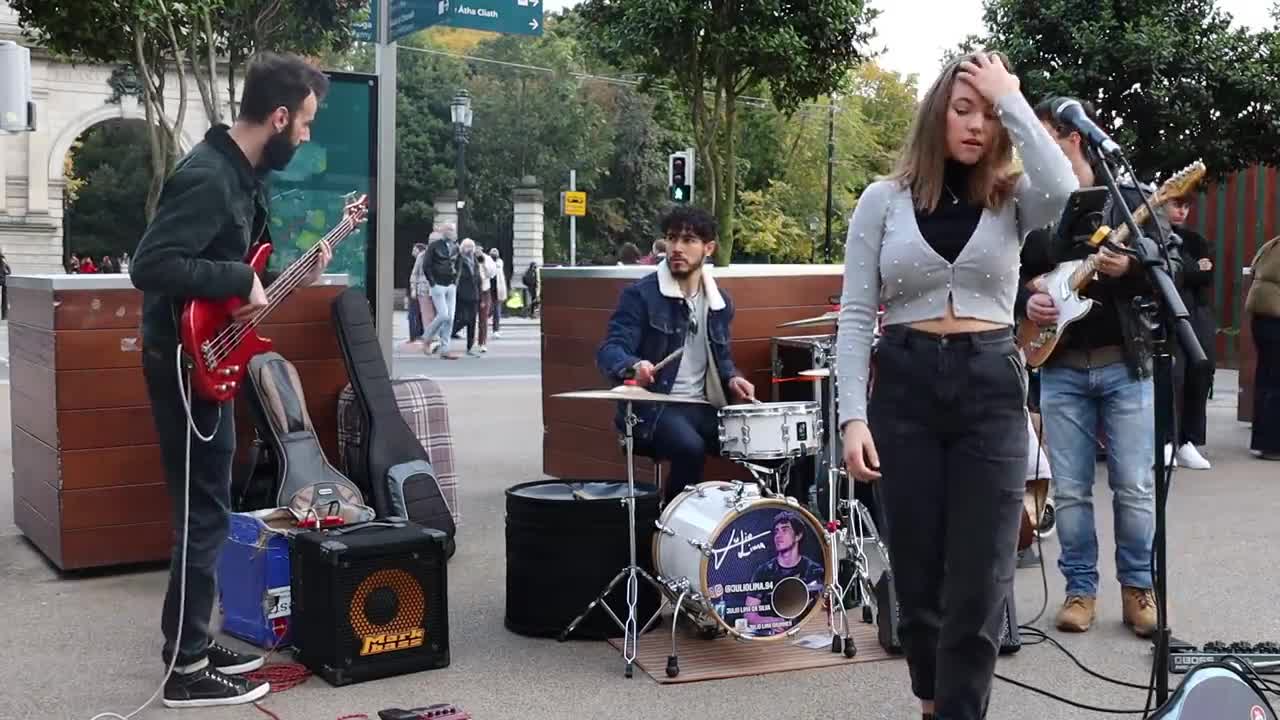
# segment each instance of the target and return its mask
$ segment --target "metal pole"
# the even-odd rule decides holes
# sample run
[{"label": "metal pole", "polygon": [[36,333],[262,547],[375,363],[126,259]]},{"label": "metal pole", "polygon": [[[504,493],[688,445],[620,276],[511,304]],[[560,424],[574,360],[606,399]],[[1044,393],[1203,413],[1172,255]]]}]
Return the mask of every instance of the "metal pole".
[{"label": "metal pole", "polygon": [[832,242],[833,186],[834,144],[834,104],[832,99],[829,106],[828,148],[826,190],[826,217],[824,262],[831,263]]},{"label": "metal pole", "polygon": [[457,227],[459,243],[466,236],[464,226],[467,198],[466,156],[465,158],[467,139],[465,123],[457,123],[455,128],[456,132],[455,139],[457,148],[456,163],[456,180],[458,197],[457,206],[457,214],[458,220]]},{"label": "metal pole", "polygon": [[376,245],[374,310],[378,342],[388,367],[388,372],[394,374],[393,355],[395,236],[396,118],[397,74],[397,49],[394,42],[390,42],[390,0],[377,0],[379,4],[378,27],[374,29],[376,39],[376,70],[378,78],[378,97],[377,104],[378,136],[376,194]]},{"label": "metal pole", "polygon": [[[576,216],[570,214],[570,243],[569,247],[570,253],[570,266],[576,266]],[[576,191],[576,170],[570,170],[569,191]]]}]

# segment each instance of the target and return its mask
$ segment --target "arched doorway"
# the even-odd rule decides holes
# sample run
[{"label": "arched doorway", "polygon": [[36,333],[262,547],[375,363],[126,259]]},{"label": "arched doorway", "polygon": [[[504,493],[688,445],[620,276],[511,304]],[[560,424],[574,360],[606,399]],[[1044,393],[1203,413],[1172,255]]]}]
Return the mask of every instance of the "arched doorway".
[{"label": "arched doorway", "polygon": [[63,263],[68,272],[91,273],[114,273],[127,270],[127,261],[146,227],[145,204],[152,174],[150,145],[147,126],[143,120],[117,117],[95,123],[79,134],[65,153],[61,175],[63,179]]}]

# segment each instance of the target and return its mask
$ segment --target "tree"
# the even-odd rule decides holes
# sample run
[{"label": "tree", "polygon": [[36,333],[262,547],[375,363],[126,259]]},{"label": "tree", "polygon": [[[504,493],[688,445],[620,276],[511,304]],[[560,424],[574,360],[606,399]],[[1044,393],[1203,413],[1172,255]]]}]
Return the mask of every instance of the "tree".
[{"label": "tree", "polygon": [[716,261],[725,265],[733,255],[733,216],[736,208],[738,120],[739,102],[743,96],[767,87],[773,102],[786,113],[804,101],[838,89],[848,70],[866,58],[862,47],[873,35],[870,24],[877,14],[866,0],[813,0],[801,4],[776,0],[624,0],[586,0],[580,11],[598,53],[613,65],[636,69],[652,82],[671,79],[689,104],[696,147],[711,204],[722,229]]},{"label": "tree", "polygon": [[426,44],[420,36],[402,41],[403,49],[398,54],[397,77],[397,145],[396,176],[397,226],[409,229],[424,243],[435,213],[433,199],[437,194],[454,187],[454,132],[450,115],[450,103],[457,90],[463,87],[465,68],[455,60],[412,51],[412,47]]},{"label": "tree", "polygon": [[[353,43],[352,26],[356,14],[368,7],[368,0],[196,0],[215,6],[212,23],[208,14],[202,16],[200,27],[210,29],[201,47],[208,62],[208,78],[216,77],[210,71],[216,66],[210,50],[215,47],[227,63],[227,88],[231,117],[236,116],[238,102],[237,79],[242,73],[244,63],[257,51],[286,51],[308,56],[318,56],[347,49]],[[207,110],[214,94],[201,86]],[[194,44],[191,53],[196,56]]]},{"label": "tree", "polygon": [[[106,64],[130,64],[135,68],[147,121],[152,174],[145,207],[147,219],[154,215],[163,183],[174,163],[179,148],[178,137],[186,117],[187,83],[185,65],[187,30],[190,26],[189,3],[161,0],[134,0],[124,3],[114,0],[9,0],[9,5],[17,12],[24,34],[61,59]],[[172,123],[166,116],[164,96],[167,70],[173,67],[179,83],[177,113]]]},{"label": "tree", "polygon": [[805,106],[789,116],[764,108],[748,114],[744,127],[744,148],[748,156],[739,211],[745,233],[737,256],[777,262],[807,262],[818,255],[814,243],[823,241],[825,227],[828,142],[829,132],[834,140],[832,183],[832,254],[836,257],[842,244],[845,220],[863,189],[877,178],[890,171],[913,118],[916,103],[914,77],[904,82],[899,75],[868,62],[850,74],[844,94]]},{"label": "tree", "polygon": [[527,176],[534,176],[544,191],[546,221],[543,229],[552,241],[565,236],[567,223],[559,214],[559,191],[568,188],[569,170],[577,170],[578,188],[594,188],[607,169],[615,131],[607,122],[595,88],[572,74],[580,70],[580,49],[576,39],[560,32],[555,22],[546,23],[544,36],[533,41],[515,36],[499,36],[476,46],[472,54],[505,62],[553,70],[548,72],[476,63],[466,84],[472,98],[475,119],[467,152],[468,176],[468,231],[487,245],[494,245],[499,219],[512,217],[511,192]]},{"label": "tree", "polygon": [[146,227],[145,202],[151,169],[148,144],[144,141],[147,130],[139,120],[114,120],[98,124],[86,131],[68,154],[70,176],[75,179],[76,191],[67,193],[66,218],[69,239],[68,250],[97,257],[132,252]]},{"label": "tree", "polygon": [[1022,82],[1023,93],[1033,102],[1052,95],[1070,95],[1091,101],[1098,109],[1101,123],[1122,146],[1141,178],[1164,177],[1201,158],[1208,166],[1210,178],[1218,178],[1255,163],[1280,163],[1280,132],[1274,109],[1280,105],[1280,88],[1275,81],[1280,65],[1276,33],[1231,29],[1231,17],[1217,8],[1214,0],[1042,0],[1033,4],[1016,0],[986,0],[984,16],[987,37],[971,39],[965,49],[980,45],[1005,52]]}]

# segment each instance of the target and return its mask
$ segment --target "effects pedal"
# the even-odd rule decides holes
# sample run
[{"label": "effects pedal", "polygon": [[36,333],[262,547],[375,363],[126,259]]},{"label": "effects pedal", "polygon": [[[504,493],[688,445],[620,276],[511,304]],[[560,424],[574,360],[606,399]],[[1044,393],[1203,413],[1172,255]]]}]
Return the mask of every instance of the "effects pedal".
[{"label": "effects pedal", "polygon": [[447,703],[443,703],[407,710],[392,708],[379,711],[378,715],[381,720],[472,720],[472,715],[454,705]]},{"label": "effects pedal", "polygon": [[1280,643],[1272,642],[1251,643],[1239,641],[1231,643],[1211,641],[1198,650],[1192,645],[1180,647],[1171,645],[1169,659],[1169,672],[1183,674],[1206,662],[1225,662],[1238,658],[1249,664],[1257,674],[1280,674]]}]

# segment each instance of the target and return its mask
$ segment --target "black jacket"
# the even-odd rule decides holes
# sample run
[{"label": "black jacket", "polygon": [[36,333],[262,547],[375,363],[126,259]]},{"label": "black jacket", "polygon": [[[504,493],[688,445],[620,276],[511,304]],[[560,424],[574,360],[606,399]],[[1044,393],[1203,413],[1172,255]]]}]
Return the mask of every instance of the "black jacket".
[{"label": "black jacket", "polygon": [[1181,241],[1181,254],[1183,258],[1183,267],[1181,289],[1182,298],[1189,310],[1204,308],[1213,309],[1213,293],[1214,271],[1199,269],[1199,261],[1206,258],[1212,261],[1216,255],[1210,241],[1191,228],[1183,225],[1174,225],[1173,230]]},{"label": "black jacket", "polygon": [[450,286],[456,283],[459,272],[460,252],[458,243],[447,238],[442,238],[431,241],[426,249],[425,272],[432,285]]},{"label": "black jacket", "polygon": [[481,282],[479,266],[480,260],[474,256],[470,257],[461,257],[458,267],[459,271],[457,281],[457,299],[464,302],[479,303],[481,292]]},{"label": "black jacket", "polygon": [[[1153,341],[1150,329],[1132,301],[1138,297],[1155,298],[1145,269],[1135,260],[1126,275],[1114,278],[1101,274],[1086,287],[1084,295],[1099,302],[1088,315],[1072,323],[1058,343],[1058,349],[1094,349],[1111,345],[1122,345],[1130,373],[1137,378],[1150,377]],[[1029,233],[1022,249],[1019,290],[1014,313],[1019,319],[1026,318],[1026,303],[1032,293],[1026,286],[1030,280],[1055,268],[1060,263],[1084,258],[1096,251],[1086,244],[1075,242],[1068,233],[1060,237],[1055,226]],[[1181,273],[1181,260],[1166,212],[1158,207],[1154,217],[1140,227],[1150,238],[1159,242],[1158,222],[1169,239],[1175,282]],[[1141,206],[1141,196],[1136,188],[1121,184],[1121,191],[1131,209]],[[1109,203],[1105,213],[1107,225],[1115,229],[1123,225],[1123,214]]]},{"label": "black jacket", "polygon": [[143,235],[130,263],[130,279],[143,294],[141,333],[144,346],[171,347],[177,342],[176,322],[187,299],[196,297],[218,299],[233,297],[247,299],[253,285],[253,270],[244,260],[252,242],[264,237],[267,225],[267,207],[261,179],[229,135],[226,124],[210,128],[204,139],[179,161],[163,188],[156,214]]}]

